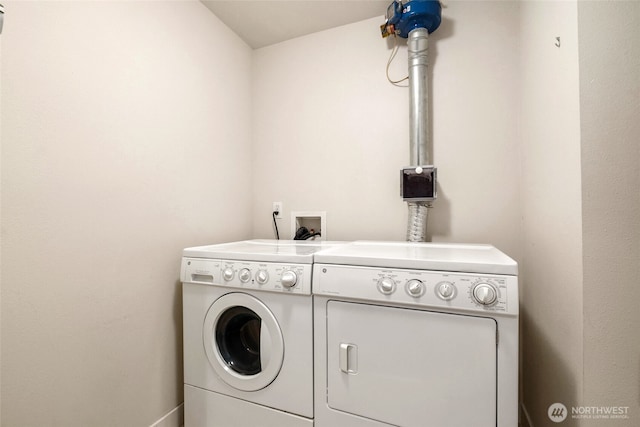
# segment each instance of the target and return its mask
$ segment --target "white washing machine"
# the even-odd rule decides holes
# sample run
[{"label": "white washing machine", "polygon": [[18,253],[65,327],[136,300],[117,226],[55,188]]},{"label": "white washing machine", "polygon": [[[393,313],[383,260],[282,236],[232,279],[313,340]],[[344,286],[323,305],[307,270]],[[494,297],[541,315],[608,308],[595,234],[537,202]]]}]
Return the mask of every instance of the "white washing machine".
[{"label": "white washing machine", "polygon": [[257,426],[300,427],[313,425],[313,331],[311,286],[313,253],[328,246],[323,242],[306,242],[256,240],[184,249],[180,276],[183,284],[184,387],[186,427],[238,427]]},{"label": "white washing machine", "polygon": [[382,426],[426,427],[513,427],[518,425],[518,290],[516,262],[492,246],[418,243],[357,242],[318,253],[314,263],[315,385],[315,426],[365,427]]}]

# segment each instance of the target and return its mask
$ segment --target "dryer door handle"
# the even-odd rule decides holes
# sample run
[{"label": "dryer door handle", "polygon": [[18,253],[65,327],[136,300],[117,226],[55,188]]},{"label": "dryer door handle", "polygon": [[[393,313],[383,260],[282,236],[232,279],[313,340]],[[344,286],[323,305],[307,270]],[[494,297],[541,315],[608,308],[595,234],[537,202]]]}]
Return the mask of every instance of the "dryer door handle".
[{"label": "dryer door handle", "polygon": [[358,361],[357,346],[353,344],[345,343],[341,343],[339,349],[339,363],[340,369],[343,373],[350,374],[357,374],[357,363]]}]

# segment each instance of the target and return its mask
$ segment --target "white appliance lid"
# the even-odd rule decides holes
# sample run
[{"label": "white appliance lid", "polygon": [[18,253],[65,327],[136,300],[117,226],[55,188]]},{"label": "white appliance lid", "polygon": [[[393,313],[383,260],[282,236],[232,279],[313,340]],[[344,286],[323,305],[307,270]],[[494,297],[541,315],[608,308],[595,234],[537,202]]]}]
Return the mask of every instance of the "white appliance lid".
[{"label": "white appliance lid", "polygon": [[289,263],[312,264],[315,252],[342,244],[342,242],[297,240],[246,240],[242,241],[211,245],[187,248],[183,249],[183,256],[196,258],[219,259],[265,262],[280,262]]},{"label": "white appliance lid", "polygon": [[491,245],[475,244],[392,242],[357,241],[350,244],[338,246],[319,252],[315,255],[315,263],[391,268],[413,269],[488,274],[518,275],[518,267],[515,261]]}]

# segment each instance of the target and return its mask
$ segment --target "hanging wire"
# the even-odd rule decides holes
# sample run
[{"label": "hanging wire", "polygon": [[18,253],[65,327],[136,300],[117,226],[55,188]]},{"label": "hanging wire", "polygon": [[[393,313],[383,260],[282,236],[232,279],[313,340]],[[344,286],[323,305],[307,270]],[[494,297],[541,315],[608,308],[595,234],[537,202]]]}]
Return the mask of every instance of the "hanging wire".
[{"label": "hanging wire", "polygon": [[276,239],[279,240],[279,233],[277,224],[276,219],[276,215],[278,214],[275,210],[272,214],[274,227],[275,227]]},{"label": "hanging wire", "polygon": [[400,83],[409,79],[408,76],[399,80],[392,80],[389,74],[389,70],[390,66],[394,59],[397,54],[399,47],[397,39],[397,35],[393,34],[394,41],[394,45],[386,67],[386,76],[389,82],[396,86],[401,87],[408,87],[408,84],[404,85]]}]

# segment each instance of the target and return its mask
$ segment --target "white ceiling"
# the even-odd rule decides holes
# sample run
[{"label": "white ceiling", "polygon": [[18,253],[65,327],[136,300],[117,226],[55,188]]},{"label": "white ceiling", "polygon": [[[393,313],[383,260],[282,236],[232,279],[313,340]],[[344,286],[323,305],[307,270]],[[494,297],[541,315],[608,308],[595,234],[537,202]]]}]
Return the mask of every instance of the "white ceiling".
[{"label": "white ceiling", "polygon": [[284,41],[304,35],[344,25],[379,16],[381,17],[380,24],[384,23],[383,16],[392,0],[281,0],[277,1],[269,0],[200,0],[204,5],[237,34],[250,46],[255,49]]}]

